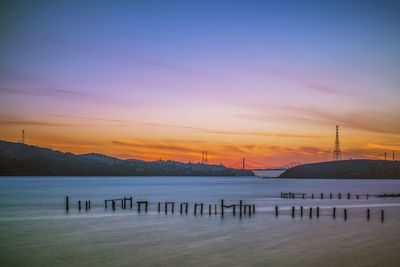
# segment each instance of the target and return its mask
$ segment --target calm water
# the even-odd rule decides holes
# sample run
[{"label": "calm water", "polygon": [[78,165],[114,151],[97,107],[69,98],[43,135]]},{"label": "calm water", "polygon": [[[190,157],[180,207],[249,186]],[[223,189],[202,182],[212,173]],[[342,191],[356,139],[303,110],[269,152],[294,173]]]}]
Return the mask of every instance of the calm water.
[{"label": "calm water", "polygon": [[[32,177],[8,178],[0,178],[0,266],[399,266],[400,258],[400,199],[379,199],[373,198],[356,200],[302,199],[290,200],[277,198],[282,191],[309,193],[345,193],[350,192],[355,194],[400,193],[400,181],[388,180],[291,180],[261,179],[253,177],[122,177],[56,177]],[[215,215],[209,216],[207,212],[203,215],[179,215],[179,206],[175,208],[175,214],[157,214],[156,202],[164,201],[217,204],[223,197],[228,204],[241,200],[256,204],[256,216],[239,218],[226,211],[226,216]],[[137,200],[150,200],[149,212],[138,214],[135,209],[104,211],[103,199],[116,198],[131,195]],[[309,219],[307,208],[304,217],[290,217],[290,206],[321,207],[321,217]],[[91,200],[93,206],[91,212],[77,211],[75,202],[79,200]],[[64,211],[64,198],[67,194],[71,197],[71,208],[68,214]],[[281,215],[276,218],[272,210],[275,205],[281,206]],[[331,217],[332,205],[338,207],[336,220]],[[367,206],[371,208],[371,220],[367,222],[365,215]],[[381,223],[378,212],[385,209],[385,222]],[[348,219],[343,221],[343,210],[346,206],[348,210]]]}]

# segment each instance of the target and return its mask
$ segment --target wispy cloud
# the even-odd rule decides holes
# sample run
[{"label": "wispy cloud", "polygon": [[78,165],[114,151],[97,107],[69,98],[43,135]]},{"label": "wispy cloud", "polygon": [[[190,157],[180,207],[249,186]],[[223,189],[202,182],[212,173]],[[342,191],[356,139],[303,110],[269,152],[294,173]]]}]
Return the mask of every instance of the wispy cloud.
[{"label": "wispy cloud", "polygon": [[149,122],[137,121],[123,120],[85,116],[64,115],[60,114],[48,114],[49,116],[78,119],[87,120],[101,121],[114,123],[131,124],[138,124],[147,126],[152,127],[160,127],[175,128],[193,131],[210,134],[223,135],[246,136],[283,137],[281,138],[327,138],[324,136],[318,135],[296,134],[283,133],[279,132],[255,131],[239,131],[231,130],[233,131],[216,129],[196,127],[180,125],[161,123]]},{"label": "wispy cloud", "polygon": [[342,88],[338,88],[334,86],[323,84],[313,81],[311,81],[300,76],[289,72],[271,68],[256,68],[257,70],[267,74],[275,76],[287,81],[299,84],[300,85],[313,91],[315,91],[328,94],[353,95],[355,94],[353,93],[352,93],[348,90]]},{"label": "wispy cloud", "polygon": [[400,134],[400,121],[397,119],[400,118],[400,112],[386,112],[370,110],[365,110],[342,112],[331,112],[322,110],[317,108],[305,107],[285,106],[269,105],[267,110],[264,105],[263,105],[253,104],[242,106],[256,113],[242,115],[241,118],[250,119],[258,121],[265,121],[273,119],[289,122],[303,122],[312,123],[318,125],[334,125],[339,124],[342,126],[354,129],[378,133],[389,134]]},{"label": "wispy cloud", "polygon": [[23,125],[36,126],[40,126],[59,127],[66,127],[75,126],[75,125],[63,123],[56,122],[42,121],[26,119],[16,118],[6,118],[2,117],[4,118],[0,118],[0,124],[3,125],[18,125],[25,126]]}]

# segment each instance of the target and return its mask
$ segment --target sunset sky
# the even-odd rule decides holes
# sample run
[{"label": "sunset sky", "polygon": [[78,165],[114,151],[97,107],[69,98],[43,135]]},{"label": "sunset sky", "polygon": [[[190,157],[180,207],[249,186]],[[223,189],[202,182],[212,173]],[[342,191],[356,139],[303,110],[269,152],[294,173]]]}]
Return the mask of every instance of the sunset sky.
[{"label": "sunset sky", "polygon": [[71,1],[0,1],[0,139],[10,141],[21,140],[21,130],[25,129],[27,143],[75,153],[97,152],[122,158],[135,158],[147,160],[168,159],[197,162],[201,160],[201,150],[208,150],[209,163],[229,165],[243,157],[274,167],[293,161],[308,162],[331,160],[336,125],[340,125],[342,158],[382,158],[384,152],[400,151],[400,1],[355,1]]}]

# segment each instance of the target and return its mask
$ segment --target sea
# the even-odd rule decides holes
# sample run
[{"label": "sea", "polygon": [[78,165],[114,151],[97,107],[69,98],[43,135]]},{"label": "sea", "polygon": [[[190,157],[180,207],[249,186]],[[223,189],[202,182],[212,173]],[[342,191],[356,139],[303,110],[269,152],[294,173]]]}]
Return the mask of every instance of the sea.
[{"label": "sea", "polygon": [[[298,179],[264,179],[257,177],[1,177],[0,182],[0,266],[169,266],[400,266],[400,198],[377,198],[372,195],[387,193],[400,193],[400,180],[360,180]],[[226,208],[223,217],[220,212],[221,198],[226,205],[238,204],[241,199],[244,204],[255,205],[255,212],[250,215],[248,211],[240,217],[237,209],[234,216],[231,208]],[[121,198],[133,196],[133,208],[122,209],[118,201],[113,212],[110,202],[105,210],[104,200]],[[281,198],[281,192],[303,193],[307,196],[293,199]],[[136,201],[149,201],[148,213],[143,209],[138,213]],[[189,202],[189,214],[180,214],[179,204],[183,202]],[[204,213],[193,214],[194,203],[204,203]],[[175,203],[174,214],[169,209],[166,215],[163,207],[166,201]],[[65,196],[69,196],[70,205],[68,213],[65,208]],[[84,202],[91,200],[91,209],[86,211]],[[82,200],[82,210],[77,209],[78,200]],[[336,217],[333,219],[333,207],[336,207]],[[158,202],[162,202],[160,214],[158,210]],[[315,212],[318,206],[320,211],[318,218]],[[370,208],[370,220],[365,216]],[[338,199],[337,193],[342,193],[342,199]],[[347,193],[351,193],[351,199],[347,199]],[[274,212],[278,205],[278,217]],[[303,217],[299,212],[303,205]],[[213,213],[217,203],[217,214]],[[212,204],[212,215],[208,210]],[[312,207],[312,218],[308,213]],[[292,207],[296,208],[292,217]],[[347,218],[343,217],[346,208]],[[381,215],[382,209],[384,213],[383,221]],[[320,198],[322,192],[325,198]]]}]

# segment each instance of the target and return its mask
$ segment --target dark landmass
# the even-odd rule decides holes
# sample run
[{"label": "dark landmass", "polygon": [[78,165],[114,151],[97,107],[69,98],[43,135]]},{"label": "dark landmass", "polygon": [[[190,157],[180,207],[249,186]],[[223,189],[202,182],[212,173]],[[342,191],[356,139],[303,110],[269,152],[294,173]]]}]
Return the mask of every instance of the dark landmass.
[{"label": "dark landmass", "polygon": [[324,162],[307,164],[300,165],[287,170],[278,177],[280,178],[299,178],[344,179],[400,179],[400,161],[369,160],[365,159],[361,159],[357,160],[348,160]]},{"label": "dark landmass", "polygon": [[239,170],[227,168],[221,165],[210,165],[195,163],[184,163],[173,161],[159,161],[149,162],[135,159],[125,160],[94,153],[78,155],[70,153],[66,153],[46,148],[11,142],[0,141],[0,175],[3,176],[254,176],[253,172],[245,170]]}]

